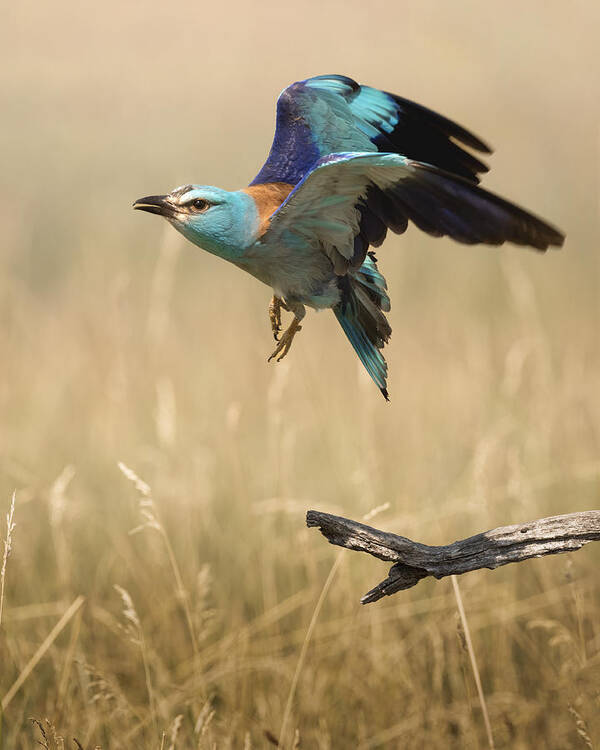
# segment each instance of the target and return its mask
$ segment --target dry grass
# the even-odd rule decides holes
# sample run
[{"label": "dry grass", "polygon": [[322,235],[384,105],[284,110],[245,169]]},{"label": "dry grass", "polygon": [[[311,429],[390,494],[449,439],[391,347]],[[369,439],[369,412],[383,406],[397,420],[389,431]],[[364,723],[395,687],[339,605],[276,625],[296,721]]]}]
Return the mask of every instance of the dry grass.
[{"label": "dry grass", "polygon": [[[282,3],[246,4],[76,4],[59,0],[53,4],[12,3],[2,24],[0,90],[5,151],[0,177],[2,242],[0,260],[0,518],[4,519],[15,487],[17,529],[6,569],[0,641],[1,748],[22,750],[44,736],[47,747],[84,748],[263,748],[280,735],[288,701],[285,748],[480,748],[488,741],[451,582],[428,581],[385,602],[361,608],[358,599],[386,570],[369,558],[343,553],[326,596],[318,601],[338,553],[303,524],[309,506],[357,518],[388,502],[376,524],[435,544],[513,521],[598,507],[600,473],[597,27],[598,9],[593,3],[422,3],[386,5],[380,23],[377,3],[309,3],[305,16]],[[569,234],[565,251],[542,257],[522,250],[465,248],[415,232],[390,240],[379,253],[393,298],[389,406],[358,366],[332,315],[310,315],[289,358],[276,367],[265,363],[272,346],[266,313],[269,291],[233,268],[184,244],[170,228],[129,210],[133,199],[193,180],[233,187],[251,178],[271,140],[274,94],[292,79],[335,70],[418,99],[459,119],[498,147],[486,184],[553,220]],[[459,582],[496,748],[584,748],[600,744],[600,551],[591,546],[575,554],[465,576]]]},{"label": "dry grass", "polygon": [[7,565],[10,554],[12,550],[13,538],[15,527],[14,515],[15,509],[15,493],[13,492],[9,511],[6,515],[6,534],[3,543],[3,547],[2,562],[0,570],[0,626],[2,623],[2,618]]}]

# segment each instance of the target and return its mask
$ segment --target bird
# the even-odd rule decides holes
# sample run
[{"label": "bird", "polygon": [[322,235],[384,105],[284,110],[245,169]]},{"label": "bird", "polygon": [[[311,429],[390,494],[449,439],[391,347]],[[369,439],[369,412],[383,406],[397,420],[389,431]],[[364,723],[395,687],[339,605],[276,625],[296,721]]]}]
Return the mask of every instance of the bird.
[{"label": "bird", "polygon": [[[487,144],[463,126],[409,99],[359,83],[344,75],[320,75],[290,84],[277,98],[275,135],[265,164],[247,187],[233,191],[197,184],[186,184],[166,194],[143,197],[132,208],[161,216],[192,243],[247,272],[273,289],[268,314],[276,346],[267,361],[282,360],[288,353],[308,308],[331,309],[371,378],[388,401],[388,367],[382,351],[393,332],[386,316],[392,304],[373,249],[383,245],[388,230],[401,235],[410,222],[429,235],[468,244],[500,245],[507,242],[540,250],[562,246],[565,234],[538,217],[479,186],[480,176],[490,168],[475,155],[493,153]],[[282,334],[282,310],[292,313],[293,319]]]}]

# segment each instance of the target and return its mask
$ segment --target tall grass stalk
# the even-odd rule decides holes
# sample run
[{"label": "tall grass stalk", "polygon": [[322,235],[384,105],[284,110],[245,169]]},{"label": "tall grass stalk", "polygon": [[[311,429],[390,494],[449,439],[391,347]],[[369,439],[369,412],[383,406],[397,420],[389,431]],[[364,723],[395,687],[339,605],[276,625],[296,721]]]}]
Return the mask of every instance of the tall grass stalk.
[{"label": "tall grass stalk", "polygon": [[195,658],[198,654],[198,644],[189,603],[187,591],[184,586],[183,581],[174,551],[163,524],[158,518],[154,503],[150,486],[131,469],[122,462],[118,462],[118,466],[121,471],[134,485],[140,494],[140,512],[144,522],[130,531],[130,536],[147,528],[157,531],[163,540],[176,585],[176,595],[182,606]]},{"label": "tall grass stalk", "polygon": [[14,519],[15,501],[16,493],[13,492],[9,511],[6,517],[6,523],[7,527],[2,560],[2,567],[0,573],[0,627],[2,623],[6,571],[8,558],[11,552],[12,546],[12,537],[15,527]]},{"label": "tall grass stalk", "polygon": [[72,603],[59,620],[27,663],[17,678],[3,698],[1,703],[1,707],[4,712],[18,691],[33,671],[39,662],[71,619],[85,602],[85,597],[79,595]]},{"label": "tall grass stalk", "polygon": [[484,721],[489,746],[490,750],[495,750],[494,740],[486,702],[481,682],[480,675],[472,642],[468,623],[462,600],[460,589],[458,583],[457,576],[451,576],[454,593],[456,599],[458,610],[464,633],[466,644],[470,659]]},{"label": "tall grass stalk", "polygon": [[281,749],[285,747],[285,737],[298,682],[305,660],[307,652],[319,615],[332,583],[343,559],[344,551],[338,553],[320,593],[304,638],[291,684],[283,716],[279,737],[278,745]]},{"label": "tall grass stalk", "polygon": [[[324,602],[330,589],[331,585],[340,566],[343,558],[344,552],[340,551],[336,557],[321,591],[304,638],[295,671],[292,680],[283,716],[278,743],[279,747],[285,747],[285,736],[297,687],[298,682],[305,660],[307,651],[313,635],[314,629]],[[387,502],[374,508],[362,517],[364,522],[370,520],[380,513],[389,509],[390,504]]]},{"label": "tall grass stalk", "polygon": [[123,606],[123,616],[125,620],[124,630],[130,641],[140,649],[148,698],[155,735],[158,735],[158,726],[155,694],[152,685],[146,642],[140,619],[130,594],[127,590],[120,586],[115,584],[114,587],[121,598]]}]

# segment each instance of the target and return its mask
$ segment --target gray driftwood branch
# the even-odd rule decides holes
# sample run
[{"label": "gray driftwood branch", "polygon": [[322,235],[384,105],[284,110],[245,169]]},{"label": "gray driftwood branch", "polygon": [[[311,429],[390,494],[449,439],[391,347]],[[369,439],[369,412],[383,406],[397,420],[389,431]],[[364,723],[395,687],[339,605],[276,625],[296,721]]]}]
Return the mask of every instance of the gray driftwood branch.
[{"label": "gray driftwood branch", "polygon": [[310,509],[307,514],[307,527],[318,527],[330,543],[370,554],[382,560],[394,563],[386,579],[362,597],[361,602],[366,604],[416,585],[423,577],[432,576],[438,579],[484,568],[494,569],[505,564],[522,561],[529,558],[578,550],[590,541],[600,541],[600,510],[594,510],[544,518],[521,524],[501,527],[442,546],[428,546],[398,535],[376,529],[352,520]]}]

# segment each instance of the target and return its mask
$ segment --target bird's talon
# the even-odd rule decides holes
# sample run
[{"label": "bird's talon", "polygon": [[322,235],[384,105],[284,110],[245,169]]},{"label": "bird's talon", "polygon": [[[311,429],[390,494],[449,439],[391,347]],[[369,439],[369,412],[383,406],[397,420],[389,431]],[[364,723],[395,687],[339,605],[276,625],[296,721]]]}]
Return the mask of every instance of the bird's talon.
[{"label": "bird's talon", "polygon": [[270,363],[275,357],[277,362],[281,361],[286,356],[290,349],[295,334],[301,329],[298,318],[294,317],[294,319],[290,325],[283,334],[275,349],[268,359]]},{"label": "bird's talon", "polygon": [[269,316],[272,330],[275,341],[279,341],[279,334],[281,330],[281,308],[286,306],[280,298],[274,295],[269,305]]}]

